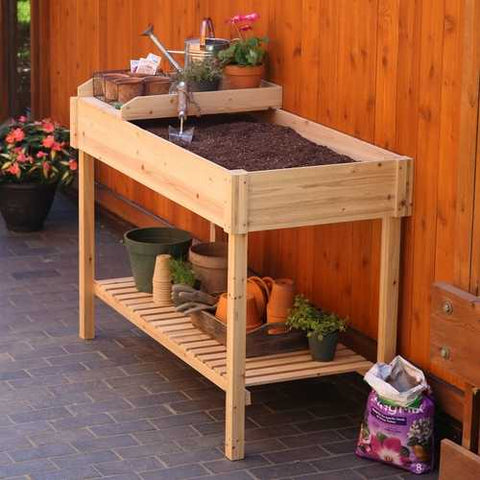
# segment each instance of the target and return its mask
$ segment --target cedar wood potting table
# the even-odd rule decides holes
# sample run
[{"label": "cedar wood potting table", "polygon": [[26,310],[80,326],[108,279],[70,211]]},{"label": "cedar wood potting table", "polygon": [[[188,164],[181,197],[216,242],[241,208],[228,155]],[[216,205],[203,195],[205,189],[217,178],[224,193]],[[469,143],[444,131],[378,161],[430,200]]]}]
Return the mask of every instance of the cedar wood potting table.
[{"label": "cedar wood potting table", "polygon": [[[292,127],[307,138],[357,160],[353,163],[249,172],[242,170],[228,170],[140,128],[129,120],[175,116],[176,95],[136,98],[118,110],[93,97],[92,81],[79,86],[78,96],[71,99],[71,142],[79,151],[79,256],[80,336],[85,339],[94,339],[94,296],[99,298],[226,392],[226,425],[225,454],[231,460],[244,458],[244,435],[245,405],[250,401],[249,386],[355,371],[364,372],[372,365],[369,361],[342,345],[338,347],[335,361],[326,363],[314,362],[307,351],[280,354],[246,359],[246,318],[247,239],[248,232],[378,218],[382,220],[381,263],[378,332],[378,361],[390,361],[395,354],[396,344],[401,218],[410,214],[412,162],[410,158],[398,155],[281,110],[281,88],[266,82],[258,89],[198,93],[195,98],[203,113],[221,113],[235,111],[259,111],[264,120]],[[132,278],[94,280],[95,233],[94,222],[94,158],[210,221],[212,226],[221,226],[228,235],[228,310],[227,345],[223,346],[193,326],[188,318],[169,307],[158,307],[152,301],[151,294],[137,292]]]}]

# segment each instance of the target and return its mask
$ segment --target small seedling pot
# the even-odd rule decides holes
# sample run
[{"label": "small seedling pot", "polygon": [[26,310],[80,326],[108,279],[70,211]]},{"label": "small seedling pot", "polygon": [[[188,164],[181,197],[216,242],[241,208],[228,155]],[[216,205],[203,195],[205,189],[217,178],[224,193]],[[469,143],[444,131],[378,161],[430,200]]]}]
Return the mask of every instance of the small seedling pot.
[{"label": "small seedling pot", "polygon": [[227,65],[224,69],[224,88],[229,89],[234,89],[257,88],[259,87],[265,71],[264,65],[254,66]]},{"label": "small seedling pot", "polygon": [[324,338],[320,341],[317,336],[313,335],[308,337],[308,341],[311,355],[313,360],[317,361],[326,362],[332,361],[334,359],[339,336],[339,332],[334,332],[322,337]]},{"label": "small seedling pot", "polygon": [[185,258],[192,241],[191,233],[175,228],[150,227],[148,228],[136,228],[125,233],[124,238],[124,242],[128,252],[132,271],[137,289],[141,292],[152,293],[152,282],[157,254],[169,254],[173,257],[178,258]]},{"label": "small seedling pot", "polygon": [[227,244],[223,242],[212,242],[210,243],[199,243],[194,245],[190,248],[189,257],[194,272],[196,276],[200,281],[202,290],[212,294],[216,294],[227,291],[228,248]]},{"label": "small seedling pot", "polygon": [[110,102],[117,101],[118,97],[118,90],[116,82],[118,80],[125,79],[129,79],[128,75],[119,73],[115,73],[111,74],[107,74],[103,76],[103,93],[105,97],[105,101]]},{"label": "small seedling pot", "polygon": [[116,81],[118,92],[118,102],[124,104],[136,97],[143,95],[144,91],[144,84],[143,79],[139,78],[129,78],[125,79],[121,79]]},{"label": "small seedling pot", "polygon": [[[295,282],[291,279],[286,278],[274,280],[267,308],[267,323],[285,323],[291,309],[293,305],[295,293]],[[272,329],[269,332],[269,334],[280,334],[285,333],[285,329],[280,328]]]},{"label": "small seedling pot", "polygon": [[170,90],[171,83],[171,79],[166,76],[150,76],[143,79],[145,87],[145,95],[149,96],[154,95],[168,94]]},{"label": "small seedling pot", "polygon": [[[252,294],[247,292],[246,307],[246,329],[247,333],[252,331],[261,326],[262,322],[257,308],[257,304],[255,298]],[[216,311],[216,317],[224,323],[227,323],[228,295],[227,292],[220,295]]]}]

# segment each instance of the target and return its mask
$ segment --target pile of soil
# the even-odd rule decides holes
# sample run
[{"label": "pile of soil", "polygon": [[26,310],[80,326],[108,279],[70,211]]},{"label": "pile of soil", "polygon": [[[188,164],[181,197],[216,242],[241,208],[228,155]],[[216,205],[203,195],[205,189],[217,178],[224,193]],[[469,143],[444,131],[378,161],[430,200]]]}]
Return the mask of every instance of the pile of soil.
[{"label": "pile of soil", "polygon": [[[186,127],[196,126],[192,144],[174,142],[186,149],[212,161],[228,169],[243,169],[247,171],[252,171],[355,162],[350,157],[336,153],[327,147],[315,143],[303,137],[291,128],[258,121],[252,117],[244,115],[218,115],[198,118],[189,118]],[[163,138],[168,139],[168,124],[178,128],[178,119],[170,119],[142,122],[138,122],[142,127]]]}]

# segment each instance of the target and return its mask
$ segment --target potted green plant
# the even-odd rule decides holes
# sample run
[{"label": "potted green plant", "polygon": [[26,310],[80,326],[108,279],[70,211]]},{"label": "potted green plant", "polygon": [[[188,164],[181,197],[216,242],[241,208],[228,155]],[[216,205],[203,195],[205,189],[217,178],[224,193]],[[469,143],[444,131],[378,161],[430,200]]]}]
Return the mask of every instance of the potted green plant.
[{"label": "potted green plant", "polygon": [[170,260],[170,269],[171,277],[173,284],[177,284],[186,285],[194,288],[198,283],[194,272],[191,264],[188,262],[180,258],[176,258],[172,257]]},{"label": "potted green plant", "polygon": [[296,295],[293,307],[290,311],[286,324],[291,328],[307,332],[308,341],[311,354],[314,360],[326,362],[334,359],[336,347],[338,342],[339,332],[346,331],[346,320],[333,313],[320,310],[315,307],[303,295]]},{"label": "potted green plant", "polygon": [[38,121],[29,121],[26,117],[22,116],[11,122],[0,130],[0,211],[10,231],[27,232],[41,229],[53,202],[56,189],[59,184],[69,184],[73,179],[78,166],[76,156],[76,152],[69,144],[69,131],[49,119]]},{"label": "potted green plant", "polygon": [[231,89],[248,88],[255,88],[259,86],[264,75],[264,63],[266,52],[263,45],[268,42],[268,37],[246,36],[246,32],[253,29],[252,25],[260,16],[256,13],[244,15],[237,15],[229,19],[229,23],[234,27],[238,35],[238,38],[233,39],[229,47],[219,52],[218,57],[224,67],[224,74],[226,87]]},{"label": "potted green plant", "polygon": [[204,91],[211,91],[218,90],[222,74],[222,68],[219,62],[216,58],[208,57],[202,60],[192,60],[177,77],[178,81],[184,81],[187,83],[189,91],[195,92]]}]

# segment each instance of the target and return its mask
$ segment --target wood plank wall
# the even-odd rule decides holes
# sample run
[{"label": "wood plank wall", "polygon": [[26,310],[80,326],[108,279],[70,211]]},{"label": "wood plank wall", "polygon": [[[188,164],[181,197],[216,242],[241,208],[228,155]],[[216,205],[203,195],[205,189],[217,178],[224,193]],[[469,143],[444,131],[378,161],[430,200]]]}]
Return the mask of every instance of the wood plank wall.
[{"label": "wood plank wall", "polygon": [[[208,15],[213,17],[219,35],[228,35],[227,17],[238,12],[258,11],[262,15],[256,31],[271,37],[268,78],[284,86],[284,108],[288,110],[395,151],[415,158],[414,216],[404,222],[399,351],[423,367],[429,369],[429,314],[430,286],[433,280],[445,280],[466,289],[470,287],[472,248],[471,234],[474,209],[475,134],[478,105],[478,56],[474,47],[480,28],[477,0],[231,0],[33,0],[50,6],[49,13],[42,21],[48,22],[49,35],[42,49],[49,57],[39,90],[50,101],[38,111],[68,123],[68,97],[75,94],[75,87],[88,78],[94,70],[127,67],[128,60],[154,50],[149,40],[138,36],[148,23],[153,23],[157,34],[170,48],[181,49],[184,36],[196,36],[201,18]],[[374,339],[377,327],[380,227],[378,221],[254,234],[250,242],[250,265],[266,275],[295,277],[300,290],[317,303],[350,317],[353,326]],[[207,239],[209,227],[203,220],[102,166],[97,179],[114,191],[173,223]],[[432,371],[436,375],[453,382],[443,371]]]},{"label": "wood plank wall", "polygon": [[0,123],[6,119],[8,110],[7,89],[8,84],[7,79],[6,56],[6,31],[5,24],[6,0],[0,0]]}]

